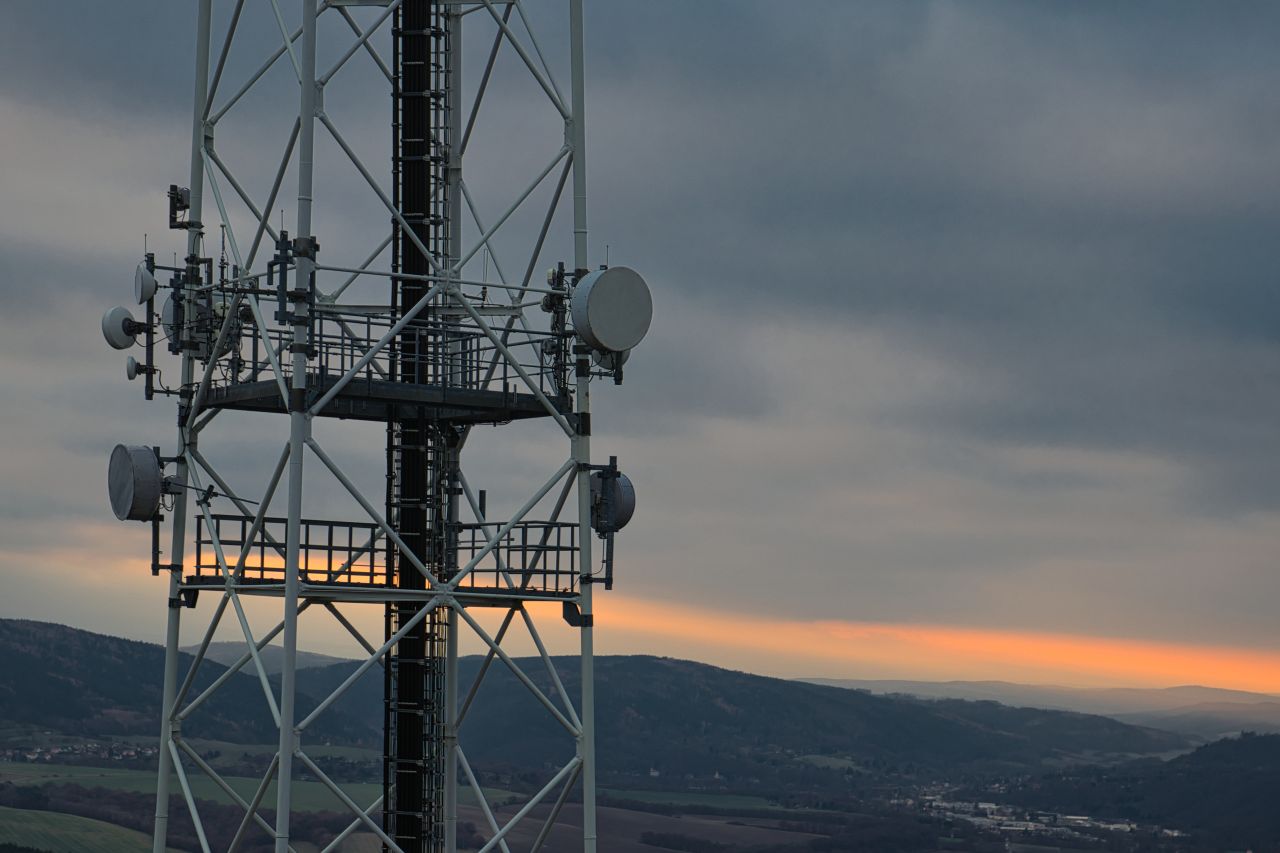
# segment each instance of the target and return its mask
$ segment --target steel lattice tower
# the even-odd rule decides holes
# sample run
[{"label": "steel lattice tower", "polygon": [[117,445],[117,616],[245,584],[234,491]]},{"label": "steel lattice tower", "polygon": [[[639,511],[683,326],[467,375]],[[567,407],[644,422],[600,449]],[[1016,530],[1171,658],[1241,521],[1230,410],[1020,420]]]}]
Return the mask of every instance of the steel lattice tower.
[{"label": "steel lattice tower", "polygon": [[[203,773],[245,812],[232,851],[253,833],[270,833],[278,853],[292,849],[293,784],[301,774],[319,781],[353,814],[351,824],[326,850],[356,830],[376,834],[386,850],[435,853],[456,851],[460,785],[472,789],[491,849],[507,850],[531,812],[546,805],[529,849],[543,849],[566,801],[582,797],[582,850],[596,850],[592,590],[612,581],[613,534],[630,519],[635,494],[614,463],[591,462],[591,381],[606,375],[620,383],[626,354],[648,330],[652,307],[645,282],[627,268],[589,270],[587,244],[582,0],[561,0],[568,39],[569,95],[566,99],[520,0],[298,0],[301,24],[291,33],[280,0],[255,24],[247,0],[219,4],[224,20],[214,27],[215,0],[198,0],[189,186],[169,186],[169,226],[186,233],[185,259],[168,267],[147,254],[134,279],[143,320],[118,307],[103,317],[103,334],[119,350],[144,342],[145,360],[129,360],[129,378],[145,377],[147,399],[168,396],[178,403],[178,432],[175,450],[121,445],[112,453],[110,489],[117,516],[150,523],[153,573],[168,576],[166,658],[154,850],[166,850],[171,779],[176,778],[204,849],[211,850],[188,774]],[[567,734],[567,760],[505,822],[492,810],[458,738],[481,681],[494,662],[503,664]],[[519,76],[534,83],[565,130],[552,157],[491,221],[482,219],[462,168],[485,94],[501,85],[498,57],[514,55]],[[183,737],[182,724],[240,670],[255,674],[279,733],[278,749],[252,798],[244,799]],[[358,804],[307,751],[310,726],[375,666],[384,673],[383,795]],[[490,518],[486,491],[473,488],[462,465],[473,429],[486,425],[512,430],[542,424],[569,446],[535,490],[514,496],[515,511]],[[278,84],[279,68],[292,69],[297,113],[271,180],[242,181],[217,149],[247,95]],[[327,173],[315,166],[318,136],[342,154],[390,221],[389,234],[361,260],[346,259],[316,227]],[[391,93],[390,180],[379,178],[340,129],[342,118],[328,91],[335,76],[359,54],[367,55]],[[348,631],[365,655],[353,674],[312,707],[300,708],[296,674],[300,613]],[[239,488],[212,450],[220,433],[236,444],[236,418],[254,418],[254,444],[261,447],[264,419],[290,427],[263,490]],[[386,453],[380,502],[358,484],[369,475],[338,462],[345,445],[322,436],[338,419],[375,428]],[[580,694],[573,698],[543,643],[532,606],[550,602],[580,640]],[[505,278],[495,241],[541,189],[546,207],[520,281]],[[202,691],[194,689],[210,643],[231,613],[246,643],[243,656]],[[216,599],[192,665],[182,672],[178,647],[184,611],[199,613],[200,596]],[[240,69],[235,49],[256,27],[275,32],[280,45],[259,64]],[[512,625],[523,625],[545,668],[535,679],[502,646]],[[463,87],[464,24],[489,46],[477,86]],[[573,261],[553,268],[544,285],[532,276],[552,249],[562,206]],[[459,685],[459,645],[463,637],[477,638],[486,655],[475,683]],[[297,183],[294,236],[271,222],[290,174]],[[267,631],[254,630],[243,603],[252,597],[279,605],[279,620]],[[318,71],[321,19],[345,32],[326,71]],[[385,633],[372,642],[347,614],[369,606],[380,609]],[[338,494],[353,507],[352,516],[319,518],[305,503]],[[284,653],[277,687],[265,669],[260,651],[278,638]],[[218,224],[223,257],[212,257],[206,216]],[[487,611],[502,614],[501,628],[492,634],[476,616]]]}]

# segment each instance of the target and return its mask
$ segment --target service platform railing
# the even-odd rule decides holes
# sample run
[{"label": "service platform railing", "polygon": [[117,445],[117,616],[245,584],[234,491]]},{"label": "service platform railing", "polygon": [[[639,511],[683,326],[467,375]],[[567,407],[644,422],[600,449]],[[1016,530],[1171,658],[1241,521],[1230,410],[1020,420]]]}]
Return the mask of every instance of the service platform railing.
[{"label": "service platform railing", "polygon": [[[508,316],[494,315],[491,330],[512,357],[505,356],[482,327],[468,316],[438,311],[418,318],[391,338],[371,359],[365,356],[389,333],[396,320],[387,309],[318,305],[312,319],[308,368],[320,389],[354,371],[346,388],[354,394],[367,382],[406,382],[449,390],[530,393],[521,372],[549,399],[567,394],[569,363],[565,337],[527,327],[516,321],[507,329]],[[247,315],[234,323],[210,376],[211,389],[222,389],[274,379],[278,365],[287,383],[291,369],[288,348],[293,332],[270,326],[266,335]]]},{"label": "service platform railing", "polygon": [[574,523],[542,521],[523,521],[510,529],[494,547],[486,552],[489,540],[497,530],[497,524],[457,524],[458,565],[463,568],[479,555],[484,554],[460,585],[461,589],[506,589],[512,586],[520,590],[562,595],[575,593],[578,579],[578,526]]},{"label": "service platform railing", "polygon": [[[255,528],[254,520],[243,515],[210,515],[212,528],[202,516],[196,516],[195,581],[216,582],[225,580],[215,546],[217,541],[233,580],[238,583],[282,583],[285,575],[285,549],[287,518],[266,518]],[[373,523],[302,520],[300,524],[300,579],[306,584],[343,584],[384,585],[387,577],[385,551],[381,544],[380,528]]]},{"label": "service platform railing", "polygon": [[[471,568],[457,585],[458,591],[498,595],[514,593],[553,597],[576,594],[578,579],[578,526],[574,523],[524,520],[513,526],[490,548],[490,539],[499,529],[497,524],[466,523],[453,525],[454,535],[448,538],[456,544],[458,569]],[[195,517],[195,565],[189,583],[204,586],[222,585],[228,579],[218,558],[219,546],[233,585],[283,584],[285,577],[286,518],[265,518],[260,525],[245,515],[210,514],[211,527],[203,515]],[[371,523],[303,519],[299,529],[299,570],[301,583],[312,586],[387,586],[395,583],[388,571],[389,549],[378,525]]]}]

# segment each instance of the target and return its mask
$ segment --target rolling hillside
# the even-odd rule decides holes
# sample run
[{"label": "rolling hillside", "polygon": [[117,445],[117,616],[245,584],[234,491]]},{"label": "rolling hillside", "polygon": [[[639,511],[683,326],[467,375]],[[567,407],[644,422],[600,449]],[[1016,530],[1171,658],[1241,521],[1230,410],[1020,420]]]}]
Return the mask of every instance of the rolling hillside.
[{"label": "rolling hillside", "polygon": [[[601,772],[623,776],[671,778],[720,776],[737,782],[768,777],[800,784],[830,757],[852,761],[867,769],[930,772],[1037,769],[1075,762],[1109,761],[1186,749],[1187,740],[1179,735],[1082,714],[1014,708],[990,702],[935,701],[873,696],[859,692],[757,676],[687,661],[640,656],[621,656],[597,659],[599,742]],[[478,762],[515,767],[540,767],[564,757],[563,731],[501,664],[493,665],[461,734],[463,746]],[[380,721],[381,673],[370,671],[337,705],[350,716],[372,726]],[[311,695],[319,695],[341,683],[353,669],[351,664],[302,670],[298,683]],[[577,695],[577,669],[563,664],[560,669],[570,695]],[[526,672],[551,696],[551,686],[538,665],[525,665]],[[461,668],[465,680],[473,676],[479,660],[465,659]]]},{"label": "rolling hillside", "polygon": [[[778,790],[831,784],[850,774],[945,774],[953,772],[1038,770],[1082,762],[1110,762],[1179,750],[1189,745],[1182,736],[1090,715],[1009,707],[993,703],[875,696],[858,691],[762,677],[685,661],[639,656],[597,659],[600,767],[622,787],[649,787],[717,776],[737,788]],[[0,620],[0,652],[7,664],[0,672],[0,720],[78,734],[150,735],[156,730],[163,654],[159,646],[99,636],[63,626]],[[493,667],[462,730],[462,744],[477,765],[514,771],[545,768],[571,754],[567,736],[500,662]],[[256,677],[241,673],[230,679],[228,690],[193,716],[186,731],[227,741],[264,744],[274,737]],[[382,675],[373,669],[308,734],[333,743],[380,745]],[[351,673],[354,662],[300,670],[303,712]],[[533,661],[524,668],[551,696],[551,687],[540,666]],[[571,696],[577,693],[577,668],[560,668]],[[478,657],[463,659],[463,677],[469,679],[478,668]],[[210,662],[198,684],[210,681],[223,668]]]},{"label": "rolling hillside", "polygon": [[[154,736],[159,730],[164,652],[162,646],[111,637],[53,624],[21,620],[0,620],[0,721],[79,736]],[[190,717],[183,729],[192,736],[217,735],[220,739],[248,743],[270,743],[277,735],[257,678],[242,673],[233,678]],[[350,742],[380,742],[380,735],[340,713],[319,722],[318,736]],[[191,695],[195,696],[225,670],[224,666],[208,660],[198,672]],[[192,659],[183,654],[179,674],[184,674]]]},{"label": "rolling hillside", "polygon": [[96,820],[53,812],[31,811],[0,807],[0,848],[5,844],[20,845],[49,853],[81,853],[88,850],[97,853],[149,853],[151,846],[150,837],[139,832]]},{"label": "rolling hillside", "polygon": [[[237,661],[244,652],[245,646],[243,642],[218,641],[210,643],[206,653],[206,658],[224,665],[229,666]],[[299,650],[297,657],[297,665],[299,669],[349,663],[350,659]],[[270,645],[261,650],[260,656],[268,674],[277,674],[281,669],[283,657],[282,649],[275,645]],[[183,646],[182,651],[188,654],[194,654],[198,646]]]}]

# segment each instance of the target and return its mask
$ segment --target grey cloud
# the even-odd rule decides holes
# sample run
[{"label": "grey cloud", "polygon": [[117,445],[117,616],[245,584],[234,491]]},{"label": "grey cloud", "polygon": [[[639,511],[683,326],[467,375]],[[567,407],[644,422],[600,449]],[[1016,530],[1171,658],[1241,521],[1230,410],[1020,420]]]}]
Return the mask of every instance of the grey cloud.
[{"label": "grey cloud", "polygon": [[[620,550],[620,589],[788,616],[1009,625],[1263,643],[1272,626],[1274,517],[1278,497],[1275,385],[1280,370],[1273,236],[1280,222],[1280,184],[1273,167],[1280,126],[1273,104],[1280,59],[1268,42],[1280,15],[1270,4],[1136,3],[669,2],[591,3],[589,130],[593,253],[644,271],[658,301],[654,331],[630,362],[625,386],[598,390],[598,451],[618,454],[639,485],[643,505]],[[39,199],[39,179],[57,193],[53,201],[3,219],[4,393],[32,401],[24,418],[5,413],[5,541],[34,549],[36,514],[105,519],[99,451],[130,435],[163,442],[171,435],[171,410],[141,405],[96,337],[100,309],[124,300],[143,230],[162,243],[163,187],[185,173],[191,4],[132,4],[128,21],[117,4],[15,5],[0,53],[1,93],[27,121],[2,130],[28,174],[6,178],[6,201]],[[485,104],[475,163],[492,138],[527,129],[521,156],[474,177],[474,193],[490,217],[559,129],[535,123],[543,95],[533,88]],[[386,218],[322,137],[322,201],[325,256],[358,254],[385,232]],[[276,101],[260,99],[219,130],[218,150],[246,181],[262,188],[282,140]],[[476,434],[476,487],[526,486],[549,474],[544,446],[513,431]],[[386,99],[351,99],[373,70],[363,62],[341,72],[326,106],[373,167],[384,168]],[[284,433],[242,421],[210,455],[238,483],[261,485]],[[323,441],[377,493],[381,437],[325,423]],[[511,278],[538,222],[523,212],[498,250]],[[348,507],[322,486],[309,493],[317,512],[340,514]],[[274,47],[274,27],[259,27],[243,56]],[[551,245],[538,264],[564,257],[567,245]],[[13,484],[41,482],[37,501]]]},{"label": "grey cloud", "polygon": [[[1276,409],[1265,403],[1280,353],[1272,237],[1280,223],[1273,158],[1280,130],[1271,102],[1280,67],[1256,35],[1276,13],[1258,5],[1224,17],[1199,4],[1126,11],[999,4],[900,4],[794,10],[725,22],[727,37],[696,53],[689,29],[646,54],[621,52],[596,118],[598,192],[632,202],[623,220],[596,219],[597,233],[616,234],[644,266],[672,271],[673,284],[712,314],[726,301],[765,317],[777,312],[845,325],[852,336],[874,328],[973,373],[972,387],[917,401],[887,421],[978,440],[1123,449],[1148,448],[1195,471],[1187,500],[1201,511],[1234,512],[1275,505]],[[804,62],[779,62],[793,39],[806,35]],[[895,38],[868,45],[888,19]],[[780,24],[776,37],[748,30]]]}]

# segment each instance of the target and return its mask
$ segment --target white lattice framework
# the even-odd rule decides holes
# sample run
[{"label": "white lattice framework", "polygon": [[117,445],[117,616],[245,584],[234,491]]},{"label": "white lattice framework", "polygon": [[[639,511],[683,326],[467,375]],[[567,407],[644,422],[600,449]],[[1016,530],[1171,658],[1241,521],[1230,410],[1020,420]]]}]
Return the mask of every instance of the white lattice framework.
[{"label": "white lattice framework", "polygon": [[[415,307],[398,317],[354,299],[372,281],[385,290],[393,274],[386,262],[391,236],[349,260],[328,254],[329,239],[312,228],[325,178],[315,167],[316,140],[328,137],[389,219],[405,224],[384,179],[360,157],[341,113],[324,95],[347,67],[362,61],[390,84],[393,72],[380,50],[401,0],[382,3],[303,0],[286,10],[279,0],[227,0],[214,26],[214,0],[198,0],[187,263],[208,254],[216,221],[235,273],[210,353],[219,353],[235,334],[258,336],[266,366],[256,378],[273,384],[289,428],[273,449],[266,430],[255,427],[252,442],[276,460],[261,490],[233,482],[228,463],[203,445],[242,415],[218,403],[221,360],[183,351],[180,384],[186,391],[173,463],[166,669],[154,850],[166,850],[171,777],[175,777],[205,851],[210,850],[190,774],[201,773],[245,811],[232,851],[253,833],[269,833],[280,851],[290,850],[293,780],[303,771],[327,787],[351,813],[351,824],[324,849],[335,850],[354,831],[374,833],[389,850],[402,850],[373,817],[383,801],[358,802],[328,776],[307,751],[311,726],[368,671],[379,666],[413,622],[383,641],[367,638],[347,612],[353,607],[412,599],[425,603],[416,620],[439,608],[448,609],[452,625],[466,626],[487,652],[477,680],[464,695],[457,684],[457,631],[451,632],[450,744],[445,810],[448,850],[455,849],[459,786],[470,787],[488,826],[485,850],[511,851],[510,833],[539,807],[540,827],[530,850],[541,849],[573,791],[582,791],[584,851],[596,850],[590,491],[589,393],[590,375],[575,376],[568,407],[551,396],[512,339],[537,321],[525,311],[556,290],[531,283],[550,232],[566,217],[572,224],[573,268],[587,270],[582,1],[564,0],[570,86],[563,88],[521,0],[452,1],[450,13],[486,42],[487,63],[464,109],[468,138],[505,57],[530,81],[565,128],[526,183],[515,187],[495,217],[481,211],[463,173],[457,177],[471,236],[449,266],[432,261],[431,289]],[[567,449],[547,466],[549,473],[510,516],[487,518],[478,490],[462,475],[464,503],[487,538],[449,580],[438,579],[400,539],[394,523],[339,462],[321,423],[334,402],[387,365],[388,349],[410,320],[445,304],[489,341],[490,374],[500,371],[545,410],[530,428],[559,430]],[[567,734],[565,761],[513,815],[500,822],[456,738],[480,681],[495,662],[505,666]],[[182,736],[182,723],[240,671],[254,675],[279,733],[279,747],[252,797],[244,797]],[[549,508],[553,522],[567,511],[576,527],[578,584],[554,594],[533,594],[503,561],[504,539],[537,509]],[[296,114],[277,165],[264,180],[238,177],[247,166],[219,153],[217,140],[227,137],[245,98],[265,86],[296,95]],[[304,716],[295,705],[299,615],[309,610],[351,635],[365,656],[351,676]],[[269,250],[283,230],[272,223],[289,175],[297,179],[294,234],[318,239],[323,248],[314,259],[299,254],[292,272],[299,283],[315,276],[318,302],[293,306],[304,321],[273,324],[262,287]],[[345,494],[370,532],[369,539],[325,578],[317,578],[302,542],[304,489]],[[308,310],[346,324],[352,316],[373,316],[378,335],[364,337],[348,328],[363,351],[318,394],[308,352]],[[570,602],[580,614],[581,696],[571,697],[526,603],[550,599]],[[363,555],[387,546],[424,574],[426,590],[345,582],[343,575]],[[546,205],[521,280],[506,278],[498,239],[534,203]],[[246,646],[241,658],[203,690],[194,688],[206,651],[230,612]],[[189,670],[179,669],[180,621],[196,590],[217,598]],[[238,59],[252,6],[267,8],[278,46],[245,68]],[[192,577],[190,517],[203,530],[216,562],[217,580]],[[514,624],[523,625],[546,670],[532,675],[503,647]],[[265,544],[283,568],[281,582],[247,582],[244,571],[254,549]],[[318,67],[319,28],[333,19],[348,35],[330,65]],[[280,616],[268,630],[255,629],[244,605],[248,595],[278,603]],[[282,642],[284,664],[276,686],[260,653],[271,642]],[[243,516],[250,534],[223,542],[217,515]],[[283,540],[273,532],[268,510],[280,498],[288,505]],[[472,610],[501,608],[501,626],[491,633]],[[498,580],[488,587],[473,580],[483,566]],[[491,290],[507,296],[492,303],[480,295]],[[260,812],[275,807],[274,824]]]}]

